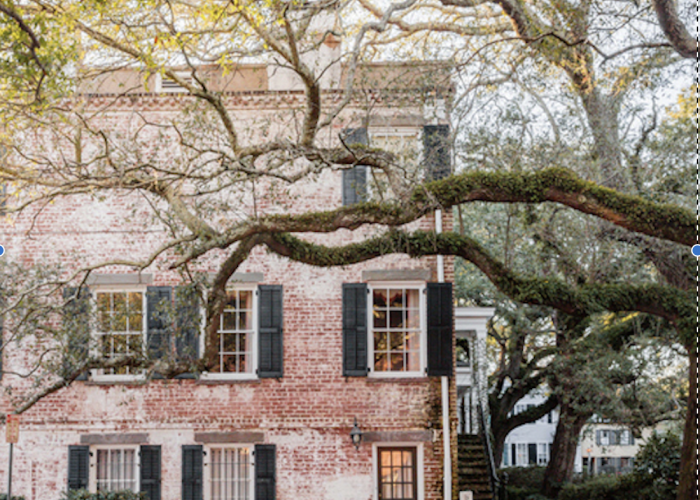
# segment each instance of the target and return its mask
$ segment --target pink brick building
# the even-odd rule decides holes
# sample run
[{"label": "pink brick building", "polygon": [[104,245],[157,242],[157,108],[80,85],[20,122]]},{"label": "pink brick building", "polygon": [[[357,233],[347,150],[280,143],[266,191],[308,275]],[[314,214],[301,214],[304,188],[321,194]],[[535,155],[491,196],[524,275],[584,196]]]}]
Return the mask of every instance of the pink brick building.
[{"label": "pink brick building", "polygon": [[[14,449],[13,493],[29,500],[57,500],[65,489],[146,491],[151,500],[441,500],[455,468],[456,430],[451,283],[452,259],[435,258],[413,259],[399,253],[341,268],[317,268],[287,260],[257,246],[226,285],[229,302],[218,322],[215,366],[207,372],[186,373],[174,378],[144,377],[141,368],[90,369],[68,387],[48,395],[22,415],[21,437]],[[153,357],[176,356],[193,359],[203,354],[207,281],[228,255],[215,249],[188,264],[187,272],[168,268],[179,256],[167,251],[142,273],[118,264],[92,271],[80,293],[67,286],[64,319],[88,336],[84,346],[73,346],[73,356],[97,352],[108,359],[139,349]],[[78,269],[117,259],[146,259],[170,234],[153,216],[156,211],[133,190],[59,198],[40,209],[9,215],[0,226],[0,241],[8,251],[4,257],[29,266],[62,263],[65,278]],[[356,97],[320,135],[318,140],[336,144],[340,136],[395,150],[415,166],[416,180],[449,168],[449,152],[430,138],[447,136],[447,82],[434,76],[447,73],[443,67],[376,65],[362,68]],[[195,102],[171,82],[125,70],[94,81],[81,105],[89,110],[106,109],[92,124],[136,143],[163,162],[171,158],[175,169],[182,151],[156,130]],[[219,191],[216,205],[225,219],[250,217],[252,213],[295,213],[328,210],[381,194],[381,183],[360,166],[347,170],[325,169],[297,183],[282,186],[266,179],[230,196]],[[294,111],[304,103],[296,82],[278,68],[250,65],[227,75],[214,67],[201,70],[250,137],[293,135]],[[15,349],[10,342],[5,350],[3,386],[28,389],[20,377],[33,351]],[[305,238],[327,244],[344,244],[377,232],[373,227]],[[340,66],[321,96],[327,107],[340,101],[344,73]],[[437,219],[433,213],[412,226],[434,230]],[[7,477],[7,447],[0,447],[0,477]],[[363,436],[358,446],[353,445],[350,435],[355,421]],[[52,141],[48,134],[35,137],[30,149]],[[450,228],[451,217],[438,211],[441,225]],[[124,148],[125,161],[137,161],[135,151]],[[12,411],[11,398],[4,398],[4,412]],[[82,306],[89,302],[94,314],[87,316]]]}]

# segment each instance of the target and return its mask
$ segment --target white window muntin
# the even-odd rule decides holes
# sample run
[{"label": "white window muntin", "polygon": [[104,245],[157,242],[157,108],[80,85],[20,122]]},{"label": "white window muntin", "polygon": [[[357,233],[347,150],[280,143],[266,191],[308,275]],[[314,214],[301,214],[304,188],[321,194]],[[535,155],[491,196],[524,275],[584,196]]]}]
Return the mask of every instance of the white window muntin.
[{"label": "white window muntin", "polygon": [[[244,380],[257,378],[258,360],[258,304],[259,294],[257,284],[252,284],[248,285],[243,284],[227,288],[227,292],[242,291],[252,291],[251,329],[245,329],[249,336],[249,355],[245,372],[206,372],[201,375],[202,379],[219,380]],[[205,353],[205,340],[206,335],[200,335],[200,352]],[[217,332],[222,332],[222,323],[224,319],[222,314],[219,319],[219,323],[217,327]],[[221,362],[220,356],[221,352],[220,350],[221,344],[217,348],[217,363]],[[223,330],[223,333],[228,333],[230,330]],[[204,324],[201,331],[206,331]]]},{"label": "white window muntin", "polygon": [[[255,496],[255,471],[254,446],[246,444],[217,444],[204,447],[205,455],[203,474],[203,500],[253,500]],[[233,491],[227,488],[234,485],[226,483],[235,483]],[[220,461],[223,455],[224,461]],[[244,457],[245,461],[241,461]]]},{"label": "white window muntin", "polygon": [[[98,295],[104,293],[126,293],[128,297],[129,292],[141,293],[142,297],[141,344],[142,354],[145,354],[147,346],[147,287],[142,285],[130,286],[118,285],[120,286],[101,286],[91,289],[92,300],[95,310],[95,318],[92,330],[95,341],[95,345],[93,351],[94,356],[102,356],[100,339],[106,333],[100,331],[100,313],[98,309]],[[144,373],[139,373],[117,374],[105,373],[106,369],[96,369],[91,371],[91,375],[94,380],[101,381],[127,381],[140,379],[144,379]]]},{"label": "white window muntin", "polygon": [[379,500],[379,487],[378,480],[379,458],[379,448],[412,447],[416,449],[416,476],[417,500],[425,500],[424,486],[425,482],[424,473],[424,448],[423,443],[407,442],[381,442],[372,444],[372,468],[373,500]]},{"label": "white window muntin", "polygon": [[121,445],[114,445],[110,446],[90,446],[89,490],[93,493],[99,491],[113,491],[126,489],[136,492],[140,491],[140,459],[139,446]]},{"label": "white window muntin", "polygon": [[[370,377],[385,378],[424,376],[426,372],[427,360],[427,313],[426,286],[424,282],[401,281],[395,281],[391,282],[372,282],[368,284],[369,293],[367,303],[368,341],[368,359],[369,373]],[[420,321],[419,338],[420,353],[419,354],[419,361],[420,365],[418,370],[410,371],[375,371],[374,329],[373,306],[374,289],[414,289],[418,290],[419,298],[419,317]]]},{"label": "white window muntin", "polygon": [[547,443],[537,443],[537,461],[538,465],[545,465],[549,462],[549,458],[548,449]]}]

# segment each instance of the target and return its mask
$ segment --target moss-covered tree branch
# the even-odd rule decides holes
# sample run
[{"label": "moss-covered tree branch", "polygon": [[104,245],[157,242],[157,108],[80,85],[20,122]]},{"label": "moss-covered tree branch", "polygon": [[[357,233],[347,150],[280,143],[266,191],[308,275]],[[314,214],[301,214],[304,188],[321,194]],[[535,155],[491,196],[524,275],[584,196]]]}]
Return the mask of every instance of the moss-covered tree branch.
[{"label": "moss-covered tree branch", "polygon": [[692,294],[671,287],[653,284],[605,283],[591,283],[574,286],[558,279],[519,275],[494,258],[477,242],[465,236],[450,232],[439,234],[421,231],[408,233],[392,229],[383,235],[358,243],[334,247],[313,244],[289,234],[271,234],[263,236],[260,240],[273,252],[310,265],[327,267],[345,265],[366,261],[386,254],[403,253],[416,257],[440,254],[458,256],[476,265],[499,290],[517,302],[552,307],[572,316],[586,316],[602,312],[638,311],[662,317],[674,324],[681,334],[684,345],[693,345],[695,333],[694,316],[695,308]]}]

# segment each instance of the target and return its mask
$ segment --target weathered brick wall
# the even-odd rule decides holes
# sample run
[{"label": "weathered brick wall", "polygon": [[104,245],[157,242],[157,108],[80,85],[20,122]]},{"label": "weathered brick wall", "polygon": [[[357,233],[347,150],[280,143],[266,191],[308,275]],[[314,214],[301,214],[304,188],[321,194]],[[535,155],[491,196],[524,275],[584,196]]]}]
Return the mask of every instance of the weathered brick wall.
[{"label": "weathered brick wall", "polygon": [[[277,488],[279,500],[370,500],[376,475],[372,461],[372,445],[364,444],[356,451],[348,436],[355,417],[364,431],[431,430],[436,438],[424,444],[425,500],[442,499],[442,445],[439,379],[384,380],[342,377],[341,286],[343,282],[360,282],[362,269],[431,269],[435,280],[435,257],[413,260],[403,255],[392,255],[366,263],[335,269],[314,268],[277,257],[257,248],[238,271],[264,273],[264,283],[284,285],[284,378],[219,382],[199,380],[153,381],[143,384],[81,382],[48,396],[22,416],[22,435],[15,449],[13,492],[32,500],[57,500],[66,484],[68,445],[80,443],[80,435],[93,433],[148,432],[150,444],[162,444],[163,473],[162,492],[164,500],[180,499],[181,444],[194,444],[194,432],[257,430],[265,433],[265,442],[277,444]],[[0,233],[8,258],[17,259],[29,266],[61,261],[69,272],[77,267],[115,259],[142,259],[163,240],[163,231],[144,217],[145,208],[134,195],[120,193],[100,199],[85,196],[56,201],[38,214],[11,215],[10,224],[0,225]],[[340,200],[340,172],[325,172],[312,181],[292,186],[282,207],[272,205],[263,194],[257,209],[298,212],[338,207]],[[159,260],[149,271],[154,275],[153,285],[176,285],[181,278],[166,269],[173,256]],[[357,233],[344,231],[311,239],[341,245],[378,231],[373,227]],[[196,262],[195,270],[213,273],[227,252],[215,251]],[[6,352],[6,369],[21,368],[33,353]],[[0,477],[7,477],[7,448],[0,446]],[[414,226],[430,229],[434,220],[429,216]],[[452,259],[446,259],[446,279],[452,279]],[[114,127],[128,129],[129,124],[114,118]],[[171,97],[163,106],[177,108],[177,98]],[[124,268],[113,266],[99,272],[125,272]],[[5,412],[11,407],[6,397],[1,401]],[[254,97],[240,97],[240,102],[232,97],[232,105]],[[284,96],[272,96],[270,107]],[[8,374],[3,384],[16,383]],[[246,113],[255,113],[248,105]]]}]

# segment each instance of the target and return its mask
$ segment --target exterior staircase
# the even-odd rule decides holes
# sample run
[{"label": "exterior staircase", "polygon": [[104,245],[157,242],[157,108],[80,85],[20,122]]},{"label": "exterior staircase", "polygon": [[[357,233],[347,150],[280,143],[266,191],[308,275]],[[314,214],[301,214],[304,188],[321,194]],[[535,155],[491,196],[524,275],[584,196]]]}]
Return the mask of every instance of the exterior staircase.
[{"label": "exterior staircase", "polygon": [[489,476],[488,459],[480,435],[462,434],[458,436],[458,479],[459,491],[469,490],[473,491],[473,500],[492,500],[494,499]]}]

